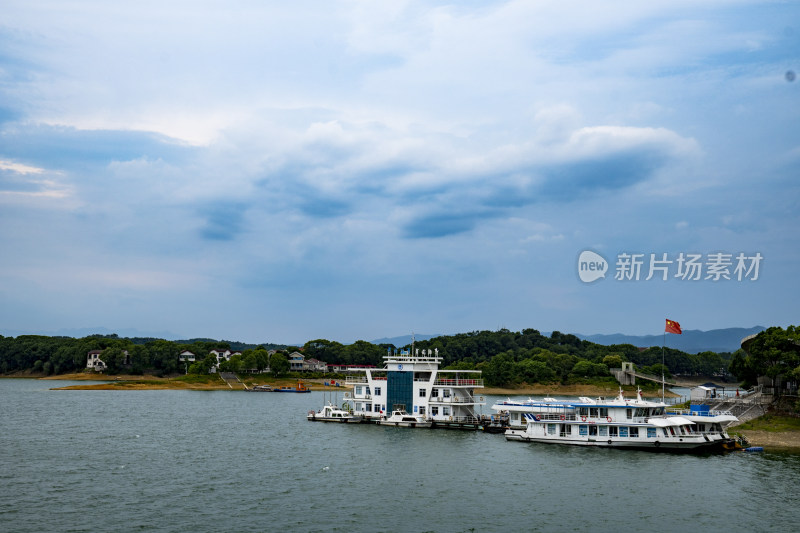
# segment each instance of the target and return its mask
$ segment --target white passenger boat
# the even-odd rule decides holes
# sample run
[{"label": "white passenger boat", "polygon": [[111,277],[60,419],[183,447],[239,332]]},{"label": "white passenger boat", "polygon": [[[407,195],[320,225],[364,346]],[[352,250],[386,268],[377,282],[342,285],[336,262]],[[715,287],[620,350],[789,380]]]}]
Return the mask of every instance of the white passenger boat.
[{"label": "white passenger boat", "polygon": [[523,413],[527,423],[525,429],[508,429],[505,434],[507,440],[514,440],[575,445],[670,451],[702,451],[722,447],[722,441],[696,430],[695,422],[685,417],[665,414],[665,403],[644,401],[639,390],[636,399],[625,399],[621,389],[619,396],[611,400],[582,397],[577,401],[547,401],[549,410],[538,414],[531,412]]},{"label": "white passenger boat", "polygon": [[355,415],[349,411],[341,409],[330,403],[328,403],[320,411],[308,411],[307,420],[312,421],[348,423],[358,423],[362,421],[361,417]]},{"label": "white passenger boat", "polygon": [[429,428],[432,426],[432,422],[424,417],[411,415],[404,410],[396,410],[388,417],[383,417],[377,422],[381,425],[401,427],[422,428]]},{"label": "white passenger boat", "polygon": [[[344,401],[351,406],[354,414],[363,416],[366,421],[381,422],[395,417],[394,411],[405,410],[408,416],[428,421],[435,427],[470,429],[480,429],[485,422],[476,411],[476,407],[485,405],[483,397],[475,395],[475,390],[484,387],[480,370],[440,370],[439,366],[442,360],[437,349],[414,349],[412,344],[411,353],[391,354],[384,357],[386,363],[383,369],[367,368],[360,369],[363,374],[347,376],[346,385],[352,389],[344,394]],[[425,427],[419,421],[415,427]]]}]

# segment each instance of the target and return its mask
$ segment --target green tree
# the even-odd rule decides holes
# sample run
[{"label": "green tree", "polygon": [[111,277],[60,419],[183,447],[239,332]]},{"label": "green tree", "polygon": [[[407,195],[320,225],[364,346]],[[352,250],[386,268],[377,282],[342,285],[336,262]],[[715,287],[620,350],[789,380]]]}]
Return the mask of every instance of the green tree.
[{"label": "green tree", "polygon": [[287,374],[290,368],[290,364],[288,359],[285,354],[279,352],[274,354],[273,354],[270,360],[270,371],[274,377],[281,377]]},{"label": "green tree", "polygon": [[[765,376],[770,378],[774,387],[778,376],[791,377],[796,369],[800,364],[800,329],[796,326],[790,326],[785,330],[779,327],[771,327],[757,335],[746,346],[746,350],[749,354],[747,363],[758,376]],[[776,394],[780,394],[780,390],[775,390]]]}]

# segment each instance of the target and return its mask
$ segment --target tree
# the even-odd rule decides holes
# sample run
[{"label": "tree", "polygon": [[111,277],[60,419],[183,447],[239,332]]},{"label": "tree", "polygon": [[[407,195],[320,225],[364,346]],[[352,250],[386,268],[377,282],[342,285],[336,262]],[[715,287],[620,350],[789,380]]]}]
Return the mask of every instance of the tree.
[{"label": "tree", "polygon": [[279,353],[275,353],[270,360],[270,371],[274,377],[281,377],[287,374],[290,368],[290,364],[288,359],[285,354]]},{"label": "tree", "polygon": [[800,366],[800,331],[797,326],[790,326],[785,330],[779,327],[771,327],[760,333],[746,344],[748,355],[745,365],[737,361],[737,370],[745,369],[749,366],[756,375],[769,377],[774,388],[778,376],[791,377],[796,367]]},{"label": "tree", "polygon": [[606,365],[609,368],[622,368],[623,359],[620,355],[616,354],[609,354],[602,359],[602,363]]}]

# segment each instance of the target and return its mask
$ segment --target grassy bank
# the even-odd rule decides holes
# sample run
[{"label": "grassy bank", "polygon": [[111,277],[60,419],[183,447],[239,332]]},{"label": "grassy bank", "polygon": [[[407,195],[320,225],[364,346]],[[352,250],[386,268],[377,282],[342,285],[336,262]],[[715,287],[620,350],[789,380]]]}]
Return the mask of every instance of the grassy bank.
[{"label": "grassy bank", "polygon": [[752,446],[763,446],[766,451],[789,451],[795,453],[800,453],[800,418],[791,416],[772,414],[767,414],[735,427],[730,435],[741,434],[745,436]]}]

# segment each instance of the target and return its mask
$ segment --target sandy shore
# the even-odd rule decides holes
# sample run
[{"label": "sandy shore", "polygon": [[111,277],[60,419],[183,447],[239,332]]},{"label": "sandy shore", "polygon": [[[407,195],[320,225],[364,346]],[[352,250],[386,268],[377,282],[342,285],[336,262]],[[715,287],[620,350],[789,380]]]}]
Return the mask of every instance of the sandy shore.
[{"label": "sandy shore", "polygon": [[749,442],[751,446],[760,446],[764,447],[766,451],[790,451],[796,453],[800,453],[800,432],[794,431],[788,431],[776,432],[752,430],[744,430],[738,431],[735,427],[728,431],[731,435],[739,433],[745,436]]},{"label": "sandy shore", "polygon": [[[221,379],[204,383],[187,383],[183,381],[151,376],[119,375],[106,376],[86,373],[77,373],[39,378],[46,380],[88,381],[87,385],[76,385],[56,388],[60,390],[133,390],[137,389],[166,390],[170,389],[183,390],[230,390],[228,384]],[[488,387],[479,390],[477,394],[507,396],[565,396],[612,397],[618,394],[619,388],[601,387],[590,385],[541,385],[537,384],[513,389]],[[331,390],[324,385],[325,379],[302,380],[311,390]],[[268,384],[275,386],[292,386],[296,384],[296,380],[270,380]],[[660,397],[660,391],[645,391],[642,396],[651,398]],[[631,387],[626,387],[625,397],[635,397],[635,390]],[[667,391],[665,396],[674,397],[677,395]],[[256,384],[263,384],[263,380],[255,379]],[[101,381],[105,383],[90,383]]]}]

